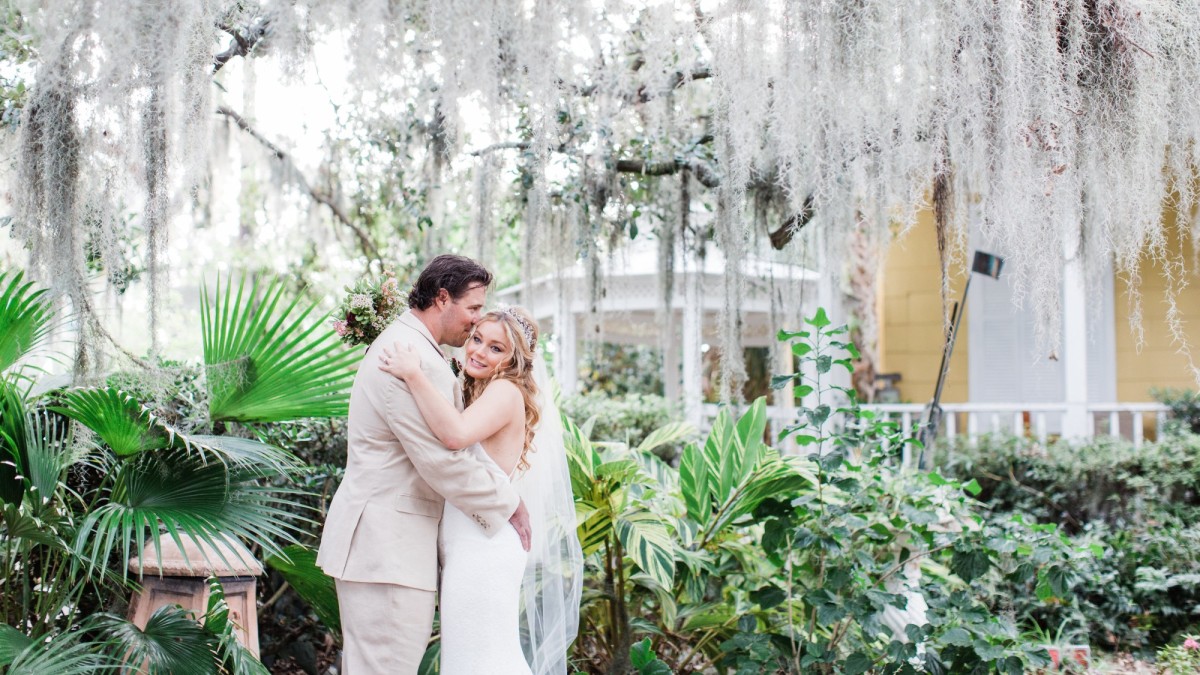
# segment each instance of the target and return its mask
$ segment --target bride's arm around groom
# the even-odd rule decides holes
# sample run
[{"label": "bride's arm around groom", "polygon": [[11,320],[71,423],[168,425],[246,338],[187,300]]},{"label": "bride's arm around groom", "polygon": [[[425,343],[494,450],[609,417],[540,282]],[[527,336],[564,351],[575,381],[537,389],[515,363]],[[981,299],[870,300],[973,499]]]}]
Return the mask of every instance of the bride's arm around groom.
[{"label": "bride's arm around groom", "polygon": [[[468,452],[450,451],[436,439],[421,415],[405,383],[379,370],[380,345],[409,344],[421,357],[423,370],[444,396],[462,406],[457,381],[437,344],[460,344],[483,302],[491,274],[474,281],[434,274],[435,293],[425,301],[424,311],[409,311],[382,332],[361,363],[353,385],[348,420],[347,468],[326,518],[317,564],[337,581],[344,640],[343,671],[348,675],[415,672],[431,632],[438,575],[437,540],[444,499],[474,520],[487,535],[495,535],[513,519],[526,542],[529,523],[515,512],[525,510],[512,486]],[[449,257],[453,274],[464,259],[446,255],[434,260],[422,275],[441,270]]]}]

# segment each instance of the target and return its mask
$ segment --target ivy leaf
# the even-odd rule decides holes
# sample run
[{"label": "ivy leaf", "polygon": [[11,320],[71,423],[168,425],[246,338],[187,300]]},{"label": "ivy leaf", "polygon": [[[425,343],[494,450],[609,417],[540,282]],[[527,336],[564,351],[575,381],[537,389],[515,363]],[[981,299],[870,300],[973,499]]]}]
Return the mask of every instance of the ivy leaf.
[{"label": "ivy leaf", "polygon": [[795,379],[798,375],[776,375],[771,377],[770,386],[772,389],[777,390],[784,388]]},{"label": "ivy leaf", "polygon": [[860,675],[870,670],[873,665],[872,661],[868,656],[861,652],[856,652],[847,658],[843,665],[843,672],[847,675]]},{"label": "ivy leaf", "polygon": [[941,639],[943,643],[956,646],[966,647],[971,645],[972,639],[968,631],[960,627],[955,627],[946,632]]},{"label": "ivy leaf", "polygon": [[831,321],[829,320],[823,307],[819,307],[813,317],[803,320],[808,324],[817,328],[823,328],[831,325]]},{"label": "ivy leaf", "polygon": [[812,351],[812,346],[807,343],[801,342],[797,342],[792,345],[792,351],[795,356],[802,357],[808,354]]},{"label": "ivy leaf", "polygon": [[770,609],[779,605],[786,599],[787,595],[784,590],[772,584],[768,585],[750,593],[750,600],[758,605],[765,610]]},{"label": "ivy leaf", "polygon": [[810,336],[810,333],[806,331],[788,331],[780,329],[777,334],[777,341],[783,342],[797,338],[806,338]]},{"label": "ivy leaf", "polygon": [[956,549],[952,557],[951,566],[952,571],[966,582],[970,582],[986,573],[991,566],[991,560],[986,552],[973,550],[960,550]]},{"label": "ivy leaf", "polygon": [[980,485],[977,480],[973,479],[967,483],[963,485],[963,489],[967,492],[973,496],[977,496],[981,493],[982,489]]},{"label": "ivy leaf", "polygon": [[815,358],[816,369],[819,374],[824,374],[830,371],[833,363],[832,356],[828,355],[822,355]]}]

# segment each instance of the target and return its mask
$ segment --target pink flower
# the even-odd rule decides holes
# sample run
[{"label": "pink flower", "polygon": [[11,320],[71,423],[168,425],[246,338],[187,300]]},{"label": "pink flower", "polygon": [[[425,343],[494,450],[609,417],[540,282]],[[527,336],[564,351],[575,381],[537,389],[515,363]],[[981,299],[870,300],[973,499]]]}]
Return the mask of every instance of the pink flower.
[{"label": "pink flower", "polygon": [[333,323],[334,331],[340,336],[345,336],[348,331],[348,326],[346,320],[335,320]]},{"label": "pink flower", "polygon": [[1200,650],[1200,642],[1190,637],[1184,640],[1183,647],[1184,649],[1193,650]]}]

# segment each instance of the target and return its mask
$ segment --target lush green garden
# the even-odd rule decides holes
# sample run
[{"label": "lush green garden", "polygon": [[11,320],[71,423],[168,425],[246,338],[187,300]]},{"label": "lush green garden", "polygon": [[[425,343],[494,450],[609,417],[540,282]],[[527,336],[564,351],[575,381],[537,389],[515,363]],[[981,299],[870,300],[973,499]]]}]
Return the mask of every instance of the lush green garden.
[{"label": "lush green garden", "polygon": [[[1199,651],[1184,647],[1200,602],[1200,530],[1194,524],[1200,500],[1200,446],[1183,396],[1172,428],[1157,442],[1136,450],[1121,441],[1042,448],[1013,437],[939,449],[934,473],[901,468],[902,429],[859,408],[851,391],[832,384],[834,369],[849,368],[857,350],[821,310],[796,332],[780,331],[813,379],[794,376],[797,394],[820,394],[786,431],[803,452],[782,456],[767,437],[764,401],[723,413],[703,439],[652,396],[617,403],[593,396],[566,401],[569,456],[588,574],[574,664],[582,672],[1022,673],[1051,664],[1047,645],[1088,643],[1096,661],[1119,652],[1185,669]],[[312,564],[321,521],[344,464],[346,387],[358,353],[342,347],[323,319],[278,284],[222,283],[203,303],[204,358],[188,363],[158,361],[81,387],[45,390],[36,363],[48,356],[45,341],[63,322],[43,292],[11,272],[0,279],[0,437],[5,459],[0,465],[0,564],[5,592],[0,599],[0,665],[8,674],[98,672],[140,661],[159,673],[326,672],[336,661],[339,634],[332,585]],[[143,629],[123,618],[136,584],[127,563],[154,536],[212,541],[236,536],[269,565],[259,587],[261,662],[236,643],[218,580],[208,610],[197,617],[175,607],[162,608]],[[909,622],[919,596],[927,607],[919,624]]]}]

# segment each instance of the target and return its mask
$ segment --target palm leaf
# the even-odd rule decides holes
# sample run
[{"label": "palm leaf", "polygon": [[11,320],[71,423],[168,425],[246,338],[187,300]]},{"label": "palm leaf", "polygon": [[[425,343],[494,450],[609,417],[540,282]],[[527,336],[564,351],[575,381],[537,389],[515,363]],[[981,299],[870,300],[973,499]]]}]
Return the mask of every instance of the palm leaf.
[{"label": "palm leaf", "polygon": [[303,465],[297,458],[283,450],[256,440],[230,436],[186,435],[165,424],[129,394],[114,388],[74,389],[65,395],[65,405],[49,408],[79,422],[93,431],[120,457],[129,457],[145,451],[175,448],[199,453],[206,460],[212,460],[258,471],[261,476],[278,476],[290,473]]},{"label": "palm leaf", "polygon": [[96,646],[90,643],[78,641],[75,634],[63,633],[47,641],[30,642],[21,652],[16,654],[5,675],[92,675],[103,672],[116,670],[116,664],[104,655],[96,652]]},{"label": "palm leaf", "polygon": [[0,668],[4,668],[13,662],[17,655],[24,651],[34,641],[23,633],[12,627],[4,624],[0,624]]},{"label": "palm leaf", "polygon": [[26,480],[27,494],[35,512],[40,512],[52,503],[63,479],[66,469],[76,460],[70,450],[70,430],[66,423],[58,423],[44,412],[31,412],[27,415],[26,424],[25,451],[26,465],[21,468],[21,473]]},{"label": "palm leaf", "polygon": [[0,377],[0,501],[9,504],[18,505],[22,502],[26,488],[26,483],[21,472],[29,463],[25,442],[27,438],[26,424],[28,415],[24,398],[13,382],[6,377]]},{"label": "palm leaf", "polygon": [[236,629],[245,627],[237,626],[230,618],[230,612],[220,580],[211,576],[208,580],[209,588],[208,606],[204,619],[204,629],[216,638],[218,655],[222,666],[222,671],[230,675],[271,675],[266,668],[236,637]]},{"label": "palm leaf", "polygon": [[280,554],[267,558],[266,564],[281,573],[285,579],[312,608],[324,625],[334,631],[340,631],[340,613],[334,580],[316,566],[316,551],[300,545],[292,545],[285,548]]},{"label": "palm leaf", "polygon": [[278,554],[280,546],[294,542],[298,523],[304,520],[288,510],[291,504],[283,498],[294,491],[264,487],[257,484],[258,473],[233,467],[184,450],[168,450],[141,454],[115,465],[109,500],[93,509],[81,523],[73,545],[74,552],[91,565],[104,565],[115,551],[120,551],[122,570],[127,570],[131,550],[141,551],[149,540],[157,544],[160,525],[179,547],[183,547],[181,537],[186,536],[212,550],[230,537],[240,538],[262,547],[267,555]]},{"label": "palm leaf", "polygon": [[14,541],[24,541],[31,544],[64,550],[68,548],[57,527],[54,520],[44,520],[28,512],[21,507],[11,504],[4,504],[0,510],[0,520],[3,524],[5,538]]},{"label": "palm leaf", "polygon": [[34,289],[34,283],[23,283],[23,272],[0,272],[0,328],[0,371],[7,370],[44,342],[52,330],[53,306],[45,289]]},{"label": "palm leaf", "polygon": [[247,293],[244,277],[233,296],[233,284],[228,282],[223,293],[219,282],[211,300],[206,287],[202,293],[202,329],[211,419],[244,422],[273,422],[308,417],[333,417],[346,415],[350,388],[359,355],[343,346],[322,316],[313,316],[316,304],[301,306],[300,296],[285,302],[286,289],[281,281],[274,280],[261,290],[256,279]]},{"label": "palm leaf", "polygon": [[172,443],[172,433],[147,409],[132,396],[116,388],[82,388],[69,391],[65,396],[65,405],[50,407],[52,411],[65,415],[94,431],[118,456],[125,457],[147,450],[166,448]]},{"label": "palm leaf", "polygon": [[176,605],[167,605],[156,610],[147,621],[144,629],[125,619],[110,615],[100,617],[100,629],[109,639],[109,644],[114,656],[150,675],[215,675],[217,669],[214,653],[216,639],[198,623],[190,612]]}]

